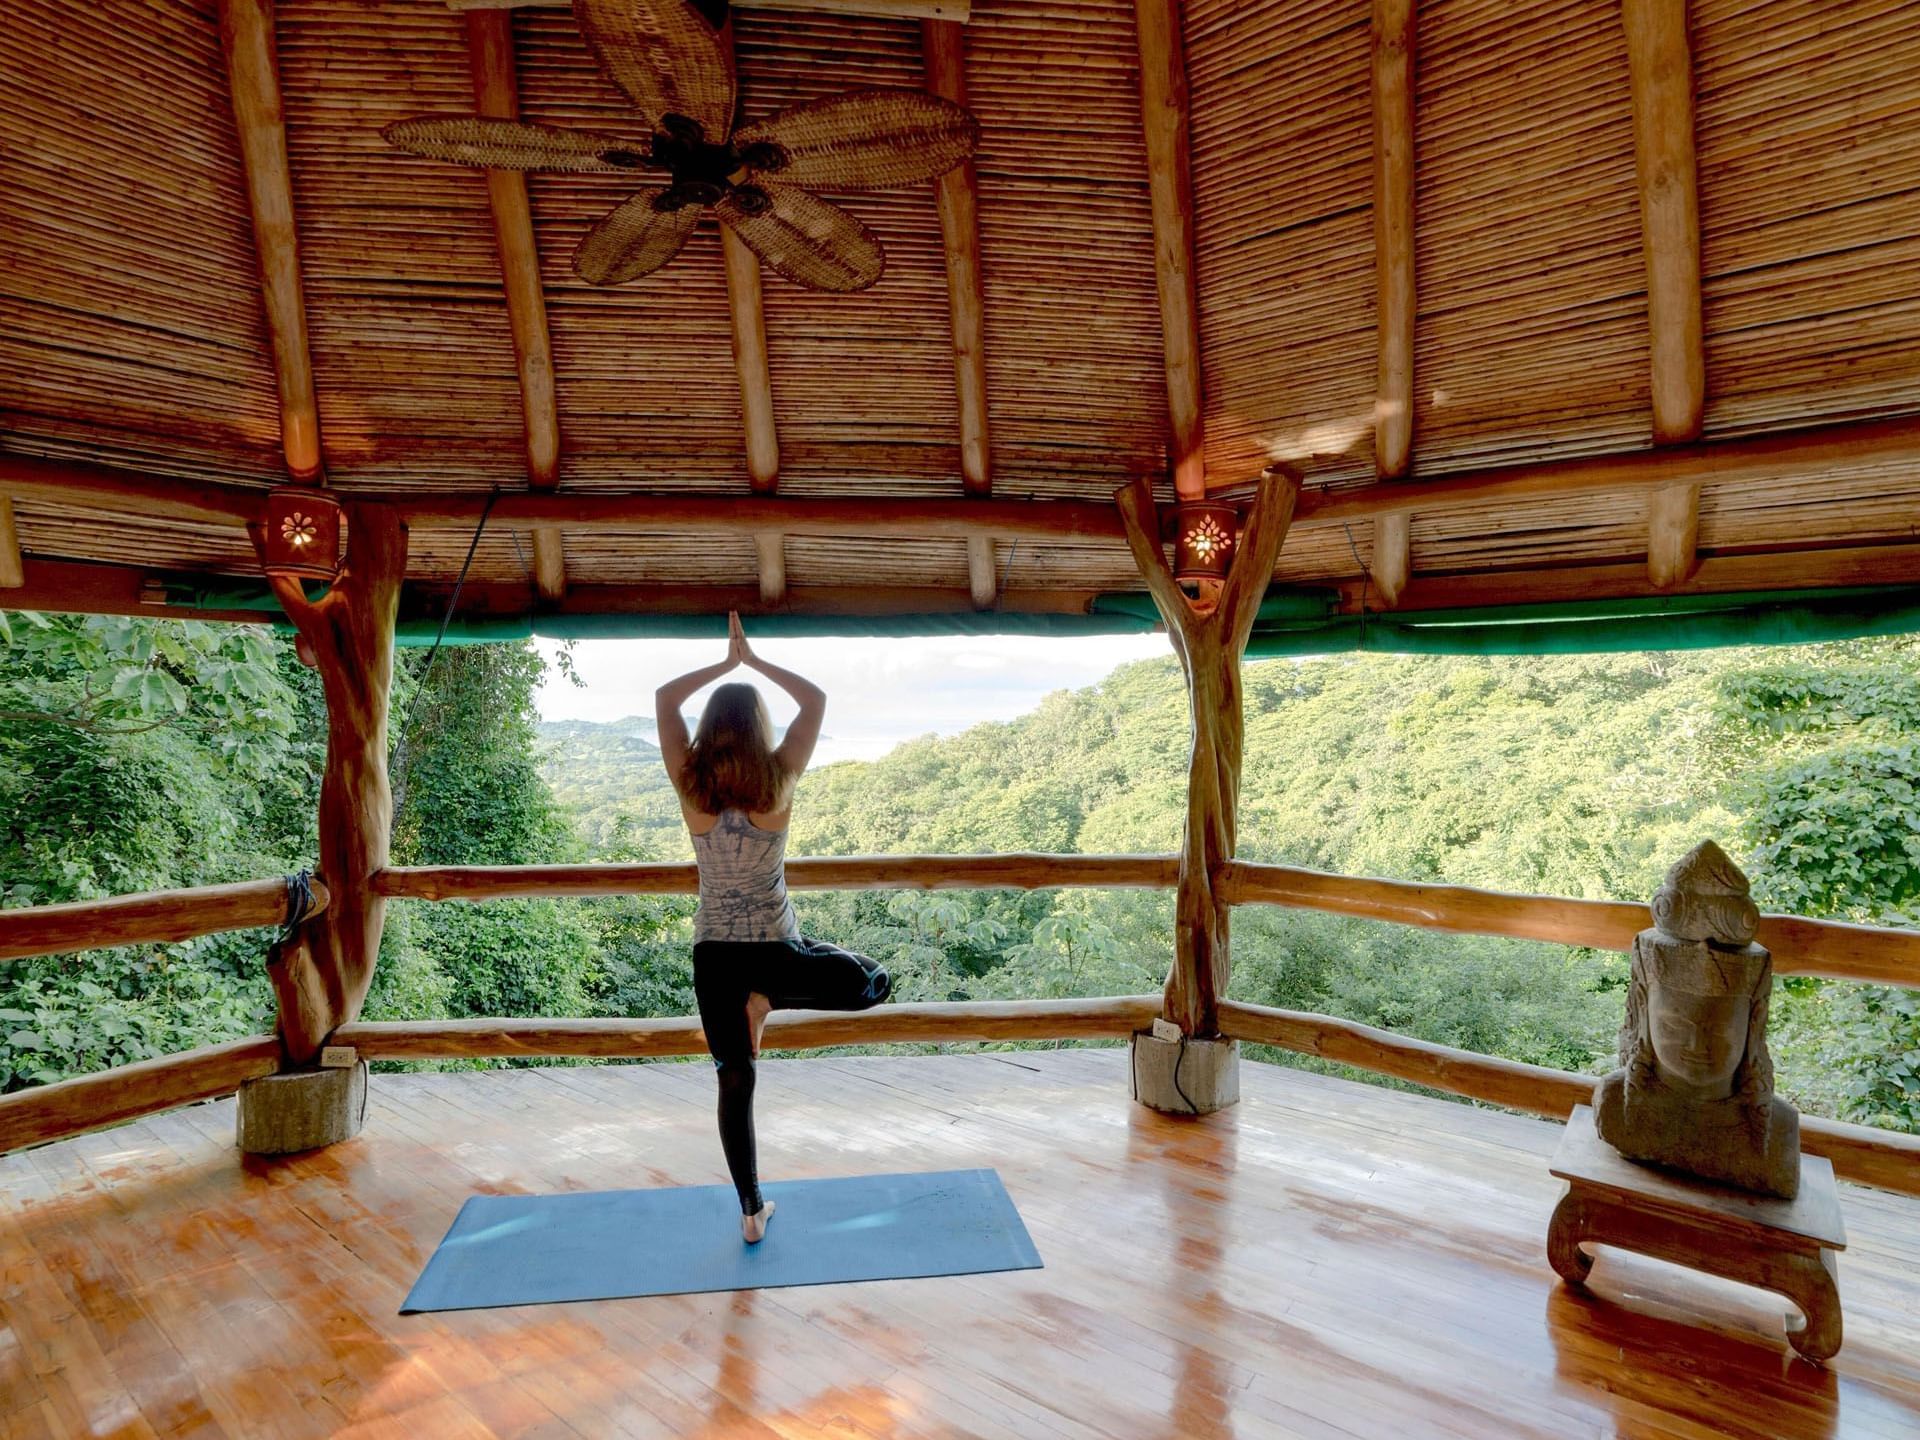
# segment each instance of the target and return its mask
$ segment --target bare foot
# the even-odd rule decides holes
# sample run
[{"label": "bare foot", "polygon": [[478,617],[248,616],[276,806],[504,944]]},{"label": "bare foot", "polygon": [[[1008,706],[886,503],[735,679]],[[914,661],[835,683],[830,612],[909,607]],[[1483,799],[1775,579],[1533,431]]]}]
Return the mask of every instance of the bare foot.
[{"label": "bare foot", "polygon": [[750,1031],[752,1057],[757,1060],[760,1053],[763,1028],[766,1019],[772,1008],[770,998],[763,994],[755,992],[750,995],[746,1008]]},{"label": "bare foot", "polygon": [[759,1243],[765,1236],[769,1222],[776,1208],[774,1202],[765,1202],[760,1210],[754,1215],[742,1217],[742,1231],[744,1240],[750,1244]]}]

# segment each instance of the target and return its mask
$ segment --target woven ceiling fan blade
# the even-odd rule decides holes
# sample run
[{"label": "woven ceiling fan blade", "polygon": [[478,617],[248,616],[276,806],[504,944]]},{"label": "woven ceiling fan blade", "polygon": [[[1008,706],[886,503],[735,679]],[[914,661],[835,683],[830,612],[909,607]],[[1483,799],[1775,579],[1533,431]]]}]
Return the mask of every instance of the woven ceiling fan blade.
[{"label": "woven ceiling fan blade", "polygon": [[699,123],[708,143],[725,143],[734,116],[735,82],[730,49],[709,17],[687,0],[574,0],[574,18],[604,71],[638,108],[651,130],[660,131],[667,116],[678,115]]},{"label": "woven ceiling fan blade", "polygon": [[732,191],[713,209],[774,272],[803,287],[830,292],[851,292],[868,288],[880,278],[886,259],[877,238],[858,219],[839,207],[795,186],[760,181]]},{"label": "woven ceiling fan blade", "polygon": [[421,117],[394,122],[383,129],[383,137],[397,148],[426,157],[485,168],[560,171],[628,171],[643,163],[643,152],[616,137],[539,125],[516,120],[466,116],[449,117]]},{"label": "woven ceiling fan blade", "polygon": [[599,286],[618,285],[645,275],[663,266],[677,254],[698,223],[702,208],[693,204],[670,210],[657,209],[658,201],[668,193],[665,189],[647,190],[615,209],[591,229],[575,250],[572,260],[574,271],[586,282]]},{"label": "woven ceiling fan blade", "polygon": [[753,144],[772,145],[784,156],[784,164],[758,167],[787,184],[843,189],[887,188],[930,180],[962,163],[972,155],[978,136],[978,123],[966,109],[941,97],[913,90],[870,90],[834,96],[793,106],[738,132],[735,144],[744,153]]}]

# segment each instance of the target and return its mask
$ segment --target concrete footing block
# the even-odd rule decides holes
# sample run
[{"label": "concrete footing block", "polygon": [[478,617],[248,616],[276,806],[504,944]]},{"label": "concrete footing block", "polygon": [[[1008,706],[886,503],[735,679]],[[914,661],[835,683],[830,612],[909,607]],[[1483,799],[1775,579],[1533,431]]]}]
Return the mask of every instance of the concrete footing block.
[{"label": "concrete footing block", "polygon": [[1236,1104],[1240,1098],[1238,1043],[1231,1039],[1163,1038],[1147,1030],[1132,1034],[1130,1047],[1134,1099],[1149,1107],[1170,1114],[1209,1114]]},{"label": "concrete footing block", "polygon": [[359,1134],[366,1110],[368,1067],[364,1060],[350,1066],[281,1073],[248,1081],[239,1088],[237,1114],[237,1142],[241,1151],[252,1154],[283,1154],[312,1149],[347,1139]]}]

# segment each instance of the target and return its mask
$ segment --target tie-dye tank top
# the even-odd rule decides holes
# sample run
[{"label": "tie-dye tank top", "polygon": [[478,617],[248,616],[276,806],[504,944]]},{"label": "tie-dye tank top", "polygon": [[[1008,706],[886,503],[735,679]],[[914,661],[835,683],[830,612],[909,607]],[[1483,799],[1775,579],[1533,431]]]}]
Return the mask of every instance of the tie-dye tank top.
[{"label": "tie-dye tank top", "polygon": [[710,831],[692,836],[699,877],[699,901],[694,928],[694,941],[755,942],[794,938],[800,933],[784,880],[785,831],[768,831],[752,824],[745,811],[730,809],[723,811]]}]

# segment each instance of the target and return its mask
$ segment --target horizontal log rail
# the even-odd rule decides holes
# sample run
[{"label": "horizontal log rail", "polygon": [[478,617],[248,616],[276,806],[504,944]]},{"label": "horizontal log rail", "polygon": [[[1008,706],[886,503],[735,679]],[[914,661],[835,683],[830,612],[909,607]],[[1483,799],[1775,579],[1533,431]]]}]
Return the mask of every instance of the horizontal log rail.
[{"label": "horizontal log rail", "polygon": [[275,1073],[281,1068],[282,1053],[278,1037],[261,1035],[140,1062],[0,1096],[0,1153],[232,1093],[245,1081]]},{"label": "horizontal log rail", "polygon": [[[1060,887],[1131,888],[1171,888],[1177,881],[1178,857],[1158,855],[1062,855],[1013,853],[981,856],[871,856],[794,858],[786,863],[788,888],[815,890],[878,889],[1042,889]],[[519,896],[592,896],[626,894],[692,894],[697,892],[697,873],[692,862],[580,865],[392,867],[375,874],[374,891],[387,897],[430,900],[479,900]]]},{"label": "horizontal log rail", "polygon": [[[1635,934],[1652,923],[1645,904],[1489,891],[1468,887],[1345,876],[1295,867],[1234,861],[1225,866],[1218,891],[1229,904],[1268,903],[1459,933],[1483,934],[1629,952]],[[1769,913],[1762,916],[1756,939],[1774,952],[1775,973],[1819,976],[1920,988],[1920,932]]]},{"label": "horizontal log rail", "polygon": [[[858,1013],[797,1010],[777,1012],[766,1021],[763,1049],[794,1050],[861,1044],[986,1042],[1121,1038],[1146,1027],[1162,1012],[1158,995],[1056,1000],[897,1003]],[[352,1022],[336,1029],[330,1043],[353,1046],[363,1059],[426,1059],[536,1057],[646,1058],[705,1054],[707,1045],[697,1016],[657,1019],[470,1019],[412,1022]]]},{"label": "horizontal log rail", "polygon": [[[219,932],[281,925],[287,918],[288,894],[285,879],[276,878],[40,906],[0,909],[0,961],[32,956],[139,943],[175,942]],[[310,881],[312,900],[301,919],[323,912],[330,898],[323,881]]]},{"label": "horizontal log rail", "polygon": [[[1597,1078],[1493,1057],[1407,1037],[1338,1017],[1224,1001],[1219,1006],[1222,1034],[1246,1043],[1266,1044],[1401,1079],[1424,1087],[1563,1121],[1577,1104],[1592,1104]],[[1801,1116],[1802,1150],[1829,1158],[1839,1178],[1920,1197],[1920,1136]]]}]

